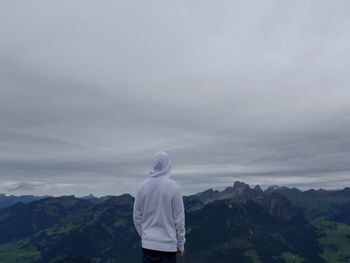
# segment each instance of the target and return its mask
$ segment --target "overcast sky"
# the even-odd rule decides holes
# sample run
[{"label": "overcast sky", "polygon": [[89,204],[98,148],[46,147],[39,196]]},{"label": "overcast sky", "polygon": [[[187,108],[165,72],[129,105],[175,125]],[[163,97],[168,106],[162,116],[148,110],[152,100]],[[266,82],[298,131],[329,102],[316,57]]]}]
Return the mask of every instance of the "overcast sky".
[{"label": "overcast sky", "polygon": [[20,1],[2,1],[0,12],[0,192],[8,194],[95,195],[134,193],[139,183],[147,177],[151,159],[156,151],[163,150],[170,154],[173,164],[172,178],[180,184],[185,195],[211,188],[221,190],[239,180],[254,186],[258,183],[264,187],[274,184],[307,188],[341,188],[350,185],[350,1],[279,1],[204,1],[131,1]]}]

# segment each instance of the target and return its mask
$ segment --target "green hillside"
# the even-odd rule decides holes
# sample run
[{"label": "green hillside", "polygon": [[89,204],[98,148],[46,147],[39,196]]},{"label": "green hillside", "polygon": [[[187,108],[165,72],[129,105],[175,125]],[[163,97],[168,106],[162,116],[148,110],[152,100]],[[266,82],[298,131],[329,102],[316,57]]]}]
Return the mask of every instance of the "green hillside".
[{"label": "green hillside", "polygon": [[324,259],[326,263],[345,263],[350,262],[350,225],[318,219],[311,223],[317,228],[318,238],[320,244],[322,248],[322,252],[321,255]]}]

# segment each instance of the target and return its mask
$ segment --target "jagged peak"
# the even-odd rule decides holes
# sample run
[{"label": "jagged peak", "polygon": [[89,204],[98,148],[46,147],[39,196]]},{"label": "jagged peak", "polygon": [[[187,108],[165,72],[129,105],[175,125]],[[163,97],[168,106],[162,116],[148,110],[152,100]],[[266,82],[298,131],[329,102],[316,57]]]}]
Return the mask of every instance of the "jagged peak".
[{"label": "jagged peak", "polygon": [[92,194],[90,194],[85,196],[79,197],[82,199],[96,199],[97,197]]},{"label": "jagged peak", "polygon": [[255,191],[260,191],[258,192],[262,191],[262,190],[259,184],[258,184],[253,188]]},{"label": "jagged peak", "polygon": [[235,181],[233,187],[234,189],[241,188],[250,188],[249,185],[243,182],[239,181]]},{"label": "jagged peak", "polygon": [[108,197],[121,200],[127,200],[135,198],[131,195],[132,194],[126,193],[116,196],[114,195],[106,196]]},{"label": "jagged peak", "polygon": [[199,192],[195,194],[196,196],[209,194],[214,192],[213,188],[210,188],[201,192]]},{"label": "jagged peak", "polygon": [[225,188],[222,192],[231,192],[235,189],[231,186],[229,186]]},{"label": "jagged peak", "polygon": [[247,184],[243,182],[237,181],[235,181],[233,187],[233,192],[235,192],[240,195],[241,194],[242,194],[247,191],[251,190],[250,186]]},{"label": "jagged peak", "polygon": [[268,189],[280,189],[281,187],[277,185],[271,185],[273,186],[269,186]]},{"label": "jagged peak", "polygon": [[113,195],[109,197],[108,196],[105,198],[99,200],[103,200],[108,203],[115,205],[129,205],[133,203],[134,199],[135,198],[131,195],[127,193],[124,194],[116,196],[113,196]]}]

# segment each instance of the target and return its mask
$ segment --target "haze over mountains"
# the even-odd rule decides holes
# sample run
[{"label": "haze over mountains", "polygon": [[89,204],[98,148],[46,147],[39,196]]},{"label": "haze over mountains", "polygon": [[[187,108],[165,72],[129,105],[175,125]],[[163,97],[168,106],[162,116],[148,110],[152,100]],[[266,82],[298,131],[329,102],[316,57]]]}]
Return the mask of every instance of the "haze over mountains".
[{"label": "haze over mountains", "polygon": [[[266,194],[270,194],[274,192],[286,193],[299,193],[303,192],[306,194],[312,192],[324,193],[328,193],[340,191],[339,189],[327,190],[321,188],[317,190],[313,189],[302,191],[295,187],[289,187],[274,185],[268,187],[263,191],[259,185],[257,185],[252,189],[251,189],[248,184],[236,181],[233,186],[229,186],[222,191],[210,189],[194,194],[195,195],[205,197],[207,194],[210,201],[210,198],[217,200],[235,196],[243,192],[246,194],[250,193],[254,193],[256,189],[256,192],[263,192]],[[27,203],[49,197],[55,197],[50,195],[39,196],[35,195],[7,195],[0,192],[0,209],[14,204],[18,202]],[[108,195],[97,197],[92,194],[87,195],[76,198],[89,199],[97,199],[104,200],[115,195]]]},{"label": "haze over mountains", "polygon": [[[322,262],[349,262],[350,258],[350,208],[350,187],[339,190],[315,190],[301,191],[296,188],[279,187],[273,186],[263,190],[258,186],[252,187],[242,182],[237,182],[221,191],[210,189],[184,197],[186,215],[187,257],[178,261],[191,263],[220,262],[274,263],[305,262],[315,263]],[[134,228],[132,220],[132,212],[134,197],[128,194],[118,196],[107,196],[98,198],[91,195],[78,198],[74,196],[42,197],[38,200],[27,202],[29,197],[22,197],[27,203],[21,202],[0,209],[0,262],[47,263],[70,262],[140,262],[140,240]]]}]

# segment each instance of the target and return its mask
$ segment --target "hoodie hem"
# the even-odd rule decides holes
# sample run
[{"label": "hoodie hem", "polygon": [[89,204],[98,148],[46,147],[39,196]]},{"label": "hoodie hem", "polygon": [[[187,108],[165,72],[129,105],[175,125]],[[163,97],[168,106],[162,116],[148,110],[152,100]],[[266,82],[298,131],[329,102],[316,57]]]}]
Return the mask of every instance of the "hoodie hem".
[{"label": "hoodie hem", "polygon": [[171,252],[177,252],[177,245],[176,243],[174,244],[171,243],[169,244],[163,242],[147,240],[142,240],[142,247],[145,248],[155,250]]}]

